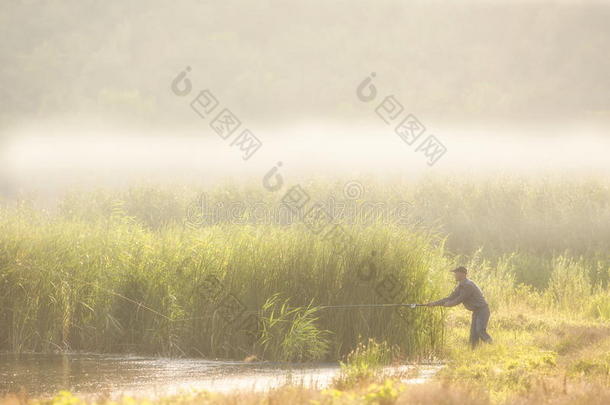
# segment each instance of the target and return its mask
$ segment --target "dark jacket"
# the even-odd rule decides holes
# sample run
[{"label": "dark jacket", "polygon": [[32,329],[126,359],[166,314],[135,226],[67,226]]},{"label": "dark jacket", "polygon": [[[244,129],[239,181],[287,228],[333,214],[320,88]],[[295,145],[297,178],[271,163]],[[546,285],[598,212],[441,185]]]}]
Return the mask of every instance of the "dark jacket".
[{"label": "dark jacket", "polygon": [[468,310],[473,311],[488,305],[479,287],[472,281],[468,279],[465,279],[460,282],[449,296],[440,300],[432,302],[432,305],[449,307],[459,305],[461,302]]}]

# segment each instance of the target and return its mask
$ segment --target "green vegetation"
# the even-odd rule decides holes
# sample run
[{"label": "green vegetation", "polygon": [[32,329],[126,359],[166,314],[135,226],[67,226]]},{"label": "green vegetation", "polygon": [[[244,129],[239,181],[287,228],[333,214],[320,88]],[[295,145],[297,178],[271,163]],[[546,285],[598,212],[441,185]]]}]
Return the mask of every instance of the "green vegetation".
[{"label": "green vegetation", "polygon": [[356,348],[348,354],[345,362],[340,362],[341,368],[341,373],[334,383],[335,387],[341,389],[352,387],[364,381],[368,381],[378,379],[383,366],[389,365],[396,355],[386,342],[379,343],[372,339],[365,343],[359,343]]},{"label": "green vegetation", "polygon": [[[84,350],[108,352],[142,352],[178,355],[243,358],[252,354],[261,359],[300,361],[325,359],[342,360],[342,373],[329,390],[320,391],[291,386],[268,393],[217,394],[203,393],[154,401],[193,404],[222,403],[367,404],[415,403],[480,404],[606,404],[610,395],[610,237],[610,193],[605,180],[562,181],[510,180],[460,184],[436,181],[385,188],[375,182],[365,195],[372,199],[413,201],[410,214],[423,217],[422,224],[344,220],[353,241],[345,254],[338,254],[335,245],[308,230],[303,224],[220,223],[196,227],[183,226],[184,216],[195,193],[171,193],[167,190],[143,187],[115,193],[75,194],[64,199],[55,212],[33,207],[34,203],[4,204],[0,213],[0,349],[13,351]],[[471,352],[466,346],[470,317],[464,309],[433,308],[366,310],[322,309],[319,305],[397,301],[422,302],[447,294],[453,284],[446,270],[458,263],[467,266],[492,306],[490,330],[495,342]],[[402,384],[399,376],[385,376],[382,367],[396,360],[441,359],[446,364],[433,381],[416,387]],[[279,203],[268,195],[236,188],[208,192],[213,201],[264,200],[271,204]],[[309,187],[317,201],[340,190],[338,185]],[[403,288],[399,294],[387,284],[392,274]],[[75,403],[68,392],[49,403]],[[233,317],[234,298],[243,303],[244,311]]]},{"label": "green vegetation", "polygon": [[319,360],[328,352],[328,343],[324,331],[320,331],[316,325],[318,308],[310,306],[293,308],[289,306],[289,300],[285,300],[280,304],[280,296],[276,293],[264,303],[260,320],[260,333],[259,344],[262,349],[262,358],[268,357],[285,361]]},{"label": "green vegetation", "polygon": [[[406,356],[438,350],[442,344],[442,318],[437,311],[420,311],[403,314],[393,310],[330,311],[318,312],[314,304],[383,303],[391,299],[381,282],[391,275],[404,287],[401,294],[406,301],[426,301],[448,287],[447,276],[442,270],[448,266],[441,247],[432,247],[430,236],[395,227],[375,226],[351,230],[355,242],[343,256],[336,253],[334,244],[315,235],[302,225],[288,227],[221,225],[192,230],[178,225],[151,230],[129,217],[112,213],[95,221],[68,219],[25,208],[3,211],[0,222],[0,324],[0,350],[15,351],[83,350],[103,352],[141,352],[175,355],[242,358],[254,354],[269,359],[337,359],[355,347],[359,335],[386,340],[390,344],[399,346]],[[375,279],[363,280],[357,271],[370,261],[373,249],[379,272]],[[290,306],[273,312],[271,299],[276,293],[290,299]]]}]

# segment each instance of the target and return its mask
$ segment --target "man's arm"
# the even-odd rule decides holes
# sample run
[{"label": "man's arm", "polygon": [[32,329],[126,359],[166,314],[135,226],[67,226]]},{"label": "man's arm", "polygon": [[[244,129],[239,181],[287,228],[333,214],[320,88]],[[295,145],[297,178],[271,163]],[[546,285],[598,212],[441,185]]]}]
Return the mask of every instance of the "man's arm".
[{"label": "man's arm", "polygon": [[453,291],[450,295],[442,299],[428,303],[427,306],[445,306],[446,302],[456,299],[459,296],[460,292],[459,284]]},{"label": "man's arm", "polygon": [[445,301],[443,304],[444,306],[449,307],[455,306],[460,304],[461,303],[471,295],[473,290],[472,289],[470,285],[466,284],[460,286],[458,294],[454,297]]}]

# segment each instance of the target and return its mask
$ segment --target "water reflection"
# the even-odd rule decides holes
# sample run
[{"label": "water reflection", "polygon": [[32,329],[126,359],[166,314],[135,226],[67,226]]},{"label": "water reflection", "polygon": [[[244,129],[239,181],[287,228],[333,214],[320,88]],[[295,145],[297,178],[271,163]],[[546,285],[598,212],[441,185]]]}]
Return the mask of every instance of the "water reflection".
[{"label": "water reflection", "polygon": [[[28,354],[22,355],[0,354],[0,393],[17,392],[22,388],[31,396],[48,396],[64,389],[83,395],[102,395],[113,397],[124,395],[147,396],[155,397],[174,394],[191,390],[205,390],[225,392],[235,390],[264,390],[280,386],[288,383],[319,388],[327,387],[340,370],[336,364],[310,364],[306,365],[262,362],[252,363],[195,359],[172,359],[134,356],[83,354],[55,355]],[[420,367],[418,373],[408,373],[411,377],[410,382],[416,383],[424,381],[435,373],[439,366]],[[405,372],[410,370],[413,366],[402,366],[391,370]]]}]

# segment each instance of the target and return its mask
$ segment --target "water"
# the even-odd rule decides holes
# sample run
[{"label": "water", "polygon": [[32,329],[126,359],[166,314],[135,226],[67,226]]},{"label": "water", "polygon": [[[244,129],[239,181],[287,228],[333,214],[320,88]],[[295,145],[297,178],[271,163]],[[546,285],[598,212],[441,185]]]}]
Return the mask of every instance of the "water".
[{"label": "water", "polygon": [[[116,355],[78,354],[56,355],[29,354],[17,356],[9,354],[0,354],[0,394],[24,390],[31,396],[50,396],[61,390],[68,390],[83,396],[106,396],[114,398],[123,395],[157,397],[198,390],[225,392],[237,390],[268,390],[288,383],[316,388],[326,388],[339,371],[338,365],[331,363],[305,365],[261,362],[252,363],[195,359],[177,359]],[[399,373],[404,381],[411,383],[421,383],[432,377],[441,366],[406,366],[386,368],[386,372]]]}]

